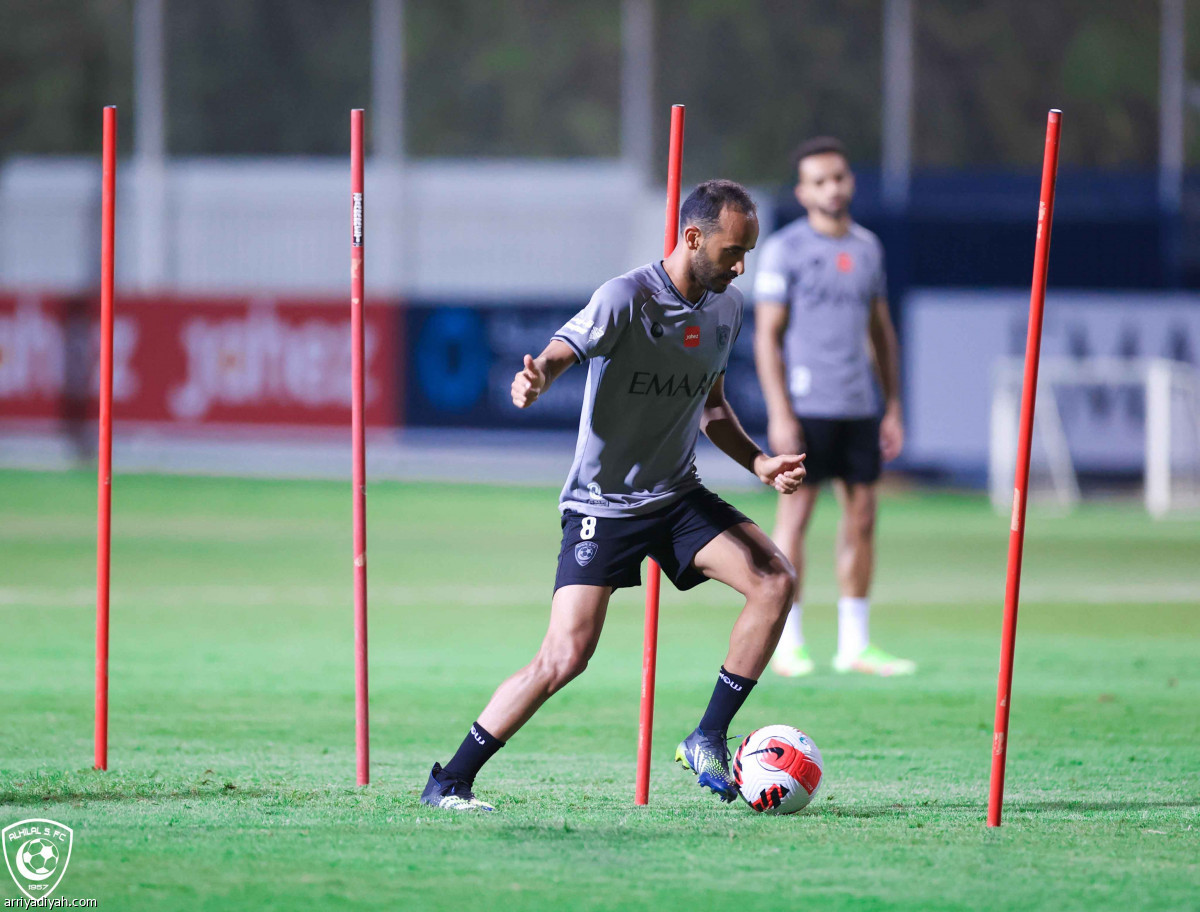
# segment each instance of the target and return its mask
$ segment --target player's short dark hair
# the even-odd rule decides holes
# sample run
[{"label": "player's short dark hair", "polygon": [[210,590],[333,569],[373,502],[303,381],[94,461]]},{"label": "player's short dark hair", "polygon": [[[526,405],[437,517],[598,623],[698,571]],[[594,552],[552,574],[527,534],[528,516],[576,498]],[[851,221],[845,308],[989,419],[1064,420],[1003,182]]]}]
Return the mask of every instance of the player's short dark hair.
[{"label": "player's short dark hair", "polygon": [[793,174],[798,175],[801,162],[808,157],[822,154],[835,153],[841,155],[848,163],[849,157],[845,145],[837,138],[830,136],[818,136],[807,140],[799,145],[794,152],[792,158]]},{"label": "player's short dark hair", "polygon": [[748,215],[756,215],[756,206],[748,191],[740,184],[731,180],[715,179],[700,183],[691,193],[683,203],[680,215],[680,226],[694,225],[707,235],[718,227],[721,213],[727,207]]}]

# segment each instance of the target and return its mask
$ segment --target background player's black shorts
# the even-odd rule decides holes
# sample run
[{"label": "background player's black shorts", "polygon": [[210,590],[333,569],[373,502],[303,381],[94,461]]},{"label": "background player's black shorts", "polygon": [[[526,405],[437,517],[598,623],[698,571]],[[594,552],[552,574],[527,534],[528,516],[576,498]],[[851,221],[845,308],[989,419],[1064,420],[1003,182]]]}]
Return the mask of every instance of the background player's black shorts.
[{"label": "background player's black shorts", "polygon": [[696,553],[728,528],[751,520],[703,486],[685,494],[669,506],[642,516],[612,518],[587,516],[569,509],[562,516],[563,534],[554,589],[579,584],[618,588],[639,586],[641,582],[640,566],[647,555],[654,558],[678,590],[687,590],[705,581],[707,577],[691,565]]},{"label": "background player's black shorts", "polygon": [[880,478],[882,463],[879,438],[880,419],[876,418],[833,419],[827,418],[810,418],[798,416],[804,435],[805,465],[806,471],[805,484],[813,485],[832,478],[839,478],[848,483],[874,483]]}]

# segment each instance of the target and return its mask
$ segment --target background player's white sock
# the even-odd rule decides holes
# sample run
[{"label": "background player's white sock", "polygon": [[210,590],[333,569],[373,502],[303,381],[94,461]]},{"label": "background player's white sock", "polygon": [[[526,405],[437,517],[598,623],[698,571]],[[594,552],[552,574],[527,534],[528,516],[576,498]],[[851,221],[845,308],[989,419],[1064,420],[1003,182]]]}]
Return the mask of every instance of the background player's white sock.
[{"label": "background player's white sock", "polygon": [[856,657],[868,644],[869,610],[869,598],[841,597],[838,602],[839,627],[838,642],[838,654],[846,659]]},{"label": "background player's white sock", "polygon": [[790,608],[779,643],[779,649],[798,649],[804,645],[804,639],[802,629],[802,620],[803,610],[801,601],[796,601]]}]

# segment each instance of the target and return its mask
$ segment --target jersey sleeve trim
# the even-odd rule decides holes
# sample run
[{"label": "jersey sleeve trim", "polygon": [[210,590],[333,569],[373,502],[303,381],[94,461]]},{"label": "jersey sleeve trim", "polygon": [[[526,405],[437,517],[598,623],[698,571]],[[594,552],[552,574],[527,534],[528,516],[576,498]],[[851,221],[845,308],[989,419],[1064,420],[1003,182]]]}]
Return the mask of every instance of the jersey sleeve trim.
[{"label": "jersey sleeve trim", "polygon": [[563,342],[572,349],[577,359],[577,363],[582,363],[586,360],[586,356],[577,344],[570,338],[561,334],[557,333],[550,338]]}]

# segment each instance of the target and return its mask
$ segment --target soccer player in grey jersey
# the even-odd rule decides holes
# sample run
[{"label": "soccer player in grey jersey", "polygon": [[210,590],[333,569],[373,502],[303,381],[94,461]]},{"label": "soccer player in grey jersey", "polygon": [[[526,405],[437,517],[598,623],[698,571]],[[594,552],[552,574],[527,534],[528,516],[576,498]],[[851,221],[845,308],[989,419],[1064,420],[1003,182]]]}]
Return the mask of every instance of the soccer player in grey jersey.
[{"label": "soccer player in grey jersey", "polygon": [[723,393],[723,375],[742,320],[743,295],[730,284],[744,269],[744,258],[758,238],[756,207],[743,187],[728,180],[700,184],[681,207],[681,237],[671,256],[611,280],[553,337],[538,358],[527,355],[511,386],[514,405],[527,409],[569,366],[588,361],[588,373],[575,458],[560,499],[563,533],[548,630],[534,661],[501,684],[445,769],[435,763],[421,801],[434,806],[457,810],[493,810],[473,794],[473,782],[481,767],[552,695],[584,670],[596,647],[613,589],[640,584],[640,564],[650,554],[679,589],[687,589],[713,577],[745,596],[713,694],[697,728],[678,746],[675,758],[696,774],[699,783],[731,802],[737,793],[728,765],[727,728],[766,665],[778,639],[793,594],[794,572],[787,558],[755,524],[702,486],[694,468],[694,447],[702,430],[717,447],[781,494],[794,494],[805,476],[802,454],[766,456],[744,432]]},{"label": "soccer player in grey jersey", "polygon": [[[805,532],[822,482],[832,480],[842,511],[836,547],[836,567],[840,590],[838,650],[833,669],[884,675],[912,674],[914,662],[892,656],[869,642],[869,594],[873,572],[876,487],[882,462],[899,456],[904,434],[900,400],[898,344],[888,309],[882,246],[874,234],[855,223],[848,212],[855,185],[844,148],[838,140],[821,136],[802,145],[796,154],[797,198],[809,214],[772,235],[763,246],[756,278],[756,363],[768,411],[768,442],[775,452],[807,451],[808,484],[796,496],[779,500],[774,540],[795,565],[802,585]],[[785,677],[810,674],[815,668],[803,641],[801,585],[771,666]],[[877,378],[883,393],[882,417],[875,386]]]}]

